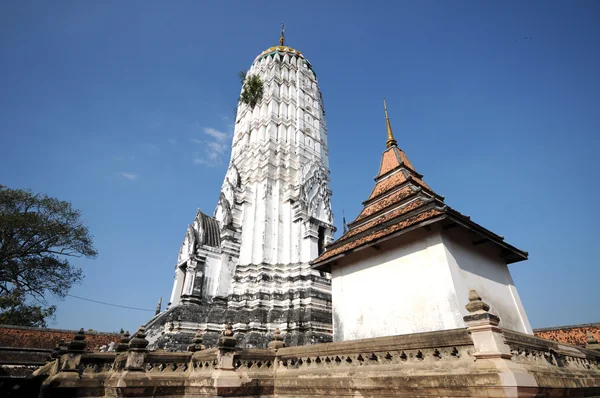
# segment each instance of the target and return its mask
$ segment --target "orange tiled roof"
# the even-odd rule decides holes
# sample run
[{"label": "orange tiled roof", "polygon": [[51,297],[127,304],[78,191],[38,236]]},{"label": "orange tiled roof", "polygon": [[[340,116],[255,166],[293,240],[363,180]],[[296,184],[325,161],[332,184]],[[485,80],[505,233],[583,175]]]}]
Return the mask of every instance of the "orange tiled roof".
[{"label": "orange tiled roof", "polygon": [[[364,208],[355,220],[348,224],[349,230],[329,246],[313,263],[314,268],[320,268],[338,255],[342,255],[368,245],[391,235],[444,219],[448,219],[465,227],[500,245],[507,253],[507,262],[521,261],[527,258],[527,253],[519,250],[505,243],[502,238],[471,221],[466,217],[445,205],[443,197],[437,194],[422,180],[423,176],[416,171],[404,152],[398,148],[392,135],[392,144],[383,152],[378,174],[375,180],[375,186],[368,199],[364,203]],[[392,130],[388,127],[388,133]]]},{"label": "orange tiled roof", "polygon": [[383,154],[380,169],[378,176],[384,175],[397,167],[403,163],[409,168],[414,170],[413,166],[409,161],[404,152],[397,147],[393,146],[387,150]]},{"label": "orange tiled roof", "polygon": [[349,224],[350,229],[331,245],[327,249],[313,264],[318,264],[335,256],[379,239],[445,213],[446,207],[441,197],[433,192],[421,179],[422,176],[415,171],[405,154],[396,146],[392,146],[383,153],[379,173],[375,179],[376,185],[359,216]]},{"label": "orange tiled roof", "polygon": [[587,333],[591,334],[597,341],[600,341],[600,323],[595,323],[591,324],[587,324],[539,329],[534,330],[534,334],[538,337],[555,341],[566,344],[581,346],[586,347],[588,342]]},{"label": "orange tiled roof", "polygon": [[[362,223],[358,226],[349,230],[349,231],[337,240],[339,242],[346,240],[364,231],[371,230],[375,227],[388,221],[396,218],[413,210],[422,208],[428,201],[420,197],[416,197],[414,200],[404,206],[401,206],[372,219],[366,223]],[[370,206],[375,210],[377,210],[379,206]]]},{"label": "orange tiled roof", "polygon": [[414,194],[413,187],[408,185],[403,188],[385,197],[380,201],[377,202],[377,205],[364,207],[359,215],[354,222],[357,222],[393,204],[403,200],[410,196]]},{"label": "orange tiled roof", "polygon": [[419,185],[429,190],[432,190],[425,182],[421,180],[422,176],[416,172],[404,152],[394,145],[383,153],[379,172],[376,178],[376,184],[372,192],[367,201],[372,200],[388,192],[400,184],[411,179]]}]

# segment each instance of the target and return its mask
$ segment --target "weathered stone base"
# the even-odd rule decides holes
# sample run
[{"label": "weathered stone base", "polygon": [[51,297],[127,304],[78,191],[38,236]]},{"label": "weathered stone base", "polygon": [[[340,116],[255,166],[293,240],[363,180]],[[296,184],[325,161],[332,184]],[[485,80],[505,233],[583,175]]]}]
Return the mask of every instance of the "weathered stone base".
[{"label": "weathered stone base", "polygon": [[[462,329],[277,349],[212,349],[195,352],[146,352],[132,351],[121,353],[66,354],[38,370],[33,377],[44,379],[42,397],[217,397],[338,397],[342,396],[381,397],[535,397],[564,396],[581,397],[600,396],[600,353],[497,328],[492,331],[480,331],[476,340],[467,329]],[[507,349],[508,355],[494,353],[479,345],[487,332],[499,335],[500,350]],[[136,358],[143,354],[143,363],[139,371],[126,370],[133,354]]]},{"label": "weathered stone base", "polygon": [[215,346],[218,338],[226,321],[225,313],[227,308],[226,298],[216,298],[209,301],[200,301],[184,302],[161,313],[149,321],[146,326],[147,338],[150,342],[150,348],[168,351],[186,351],[194,335],[199,328],[205,331],[203,338],[206,346]]},{"label": "weathered stone base", "polygon": [[289,346],[307,345],[328,342],[332,340],[330,279],[328,274],[311,270],[308,264],[290,264],[282,265],[263,264],[239,266],[236,269],[234,291],[229,297],[216,297],[209,300],[202,300],[191,297],[161,313],[147,323],[146,328],[151,348],[169,351],[185,351],[198,328],[204,332],[203,343],[208,347],[214,347],[225,324],[231,323],[240,348],[264,348],[272,338],[273,331],[278,327],[282,332],[285,343]]}]

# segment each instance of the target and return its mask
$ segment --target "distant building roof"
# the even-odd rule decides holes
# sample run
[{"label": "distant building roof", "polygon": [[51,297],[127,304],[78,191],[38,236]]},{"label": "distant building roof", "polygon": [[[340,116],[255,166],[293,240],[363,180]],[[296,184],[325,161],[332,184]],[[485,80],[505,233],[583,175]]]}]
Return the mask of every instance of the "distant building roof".
[{"label": "distant building roof", "polygon": [[[52,350],[61,340],[70,341],[78,331],[72,330],[41,328],[6,325],[0,325],[0,347],[21,348],[41,349]],[[87,347],[90,351],[98,346],[107,345],[111,342],[118,342],[121,335],[117,333],[91,332],[86,332]]]},{"label": "distant building roof", "polygon": [[[27,377],[38,367],[44,364],[50,353],[61,340],[67,342],[72,340],[77,331],[73,330],[55,329],[16,326],[10,325],[0,325],[0,385],[8,379],[18,379]],[[116,333],[90,332],[86,333],[87,350],[91,351],[103,345],[107,345],[111,342],[118,342],[121,335]]]},{"label": "distant building roof", "polygon": [[314,268],[328,270],[331,262],[338,258],[392,237],[435,222],[443,222],[446,228],[458,225],[479,234],[478,243],[491,242],[502,248],[502,255],[507,263],[511,263],[526,260],[528,254],[504,242],[504,238],[495,234],[472,221],[466,216],[452,209],[444,203],[444,198],[436,193],[422,180],[423,176],[416,171],[404,152],[395,143],[386,109],[386,121],[388,133],[387,149],[383,153],[378,174],[375,178],[375,186],[368,198],[363,204],[364,208],[355,220],[348,224],[348,231],[326,248],[325,252],[312,263]]},{"label": "distant building roof", "polygon": [[590,334],[598,341],[600,341],[600,323],[590,323],[588,324],[572,325],[544,328],[534,329],[534,334],[538,337],[563,343],[580,346],[587,346],[588,339],[587,335]]}]

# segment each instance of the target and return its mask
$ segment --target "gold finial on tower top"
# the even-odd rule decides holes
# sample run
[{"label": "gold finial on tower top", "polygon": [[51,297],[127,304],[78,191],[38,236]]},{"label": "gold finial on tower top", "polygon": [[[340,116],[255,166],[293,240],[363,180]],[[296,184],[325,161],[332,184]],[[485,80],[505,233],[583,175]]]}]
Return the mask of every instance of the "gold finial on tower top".
[{"label": "gold finial on tower top", "polygon": [[384,97],[384,108],[386,120],[387,134],[387,136],[386,147],[389,148],[393,146],[397,146],[397,143],[393,135],[388,113],[386,102],[386,100]]},{"label": "gold finial on tower top", "polygon": [[285,37],[284,36],[285,26],[282,22],[281,35],[279,41],[280,42],[280,46],[282,46],[284,45],[284,41]]}]

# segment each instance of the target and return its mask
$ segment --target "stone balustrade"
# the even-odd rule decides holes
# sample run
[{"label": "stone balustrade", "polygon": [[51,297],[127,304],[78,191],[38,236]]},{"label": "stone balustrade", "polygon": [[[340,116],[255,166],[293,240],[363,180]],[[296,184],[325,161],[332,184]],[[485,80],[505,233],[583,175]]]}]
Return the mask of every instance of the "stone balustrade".
[{"label": "stone balustrade", "polygon": [[[523,334],[500,329],[511,352],[510,358],[478,359],[471,332],[466,328],[462,329],[305,346],[262,349],[215,348],[193,352],[143,352],[143,361],[138,368],[128,366],[128,359],[141,351],[94,353],[65,353],[36,371],[35,377],[44,378],[45,396],[85,395],[94,397],[117,396],[163,396],[180,397],[210,395],[227,396],[339,396],[351,394],[409,396],[427,391],[427,395],[469,395],[476,390],[499,396],[533,396],[535,391],[552,391],[563,393],[574,389],[586,396],[587,392],[600,393],[600,352],[565,345]],[[524,386],[519,386],[519,380],[526,382]]]},{"label": "stone balustrade", "polygon": [[49,358],[49,362],[34,373],[33,377],[43,381],[42,397],[69,396],[103,397],[122,396],[159,397],[235,396],[239,397],[392,396],[480,396],[507,397],[562,396],[600,396],[600,352],[579,347],[571,346],[500,328],[498,317],[488,312],[490,307],[472,290],[465,318],[466,328],[305,346],[286,347],[278,329],[267,349],[239,348],[231,325],[227,325],[218,340],[216,348],[205,349],[201,331],[197,333],[187,352],[148,351],[143,327],[132,337],[127,352],[87,353],[83,351],[84,341],[80,331],[75,340]]}]

